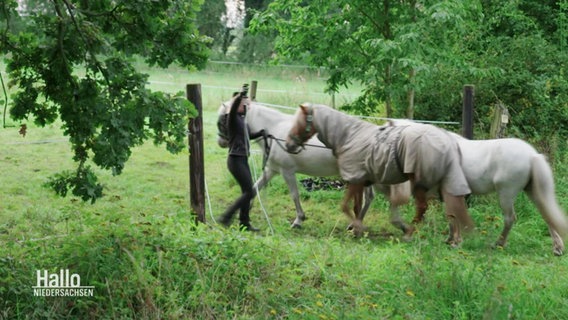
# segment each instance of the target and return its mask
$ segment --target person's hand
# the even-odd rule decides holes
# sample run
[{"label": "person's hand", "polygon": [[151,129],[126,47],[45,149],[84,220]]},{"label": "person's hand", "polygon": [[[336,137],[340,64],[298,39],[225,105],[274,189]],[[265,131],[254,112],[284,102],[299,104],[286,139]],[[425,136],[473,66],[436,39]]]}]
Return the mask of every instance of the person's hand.
[{"label": "person's hand", "polygon": [[246,82],[245,84],[243,84],[240,94],[242,98],[246,98],[248,94],[249,86]]}]

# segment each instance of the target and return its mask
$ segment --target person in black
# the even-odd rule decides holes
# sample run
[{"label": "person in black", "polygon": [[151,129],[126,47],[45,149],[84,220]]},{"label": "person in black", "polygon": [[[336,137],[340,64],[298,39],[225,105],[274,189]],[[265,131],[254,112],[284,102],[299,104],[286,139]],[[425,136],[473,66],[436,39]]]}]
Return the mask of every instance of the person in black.
[{"label": "person in black", "polygon": [[249,149],[249,139],[255,139],[264,135],[263,131],[248,134],[245,119],[247,109],[249,106],[249,100],[247,96],[248,90],[248,84],[244,84],[240,93],[236,94],[232,103],[227,120],[227,126],[229,145],[229,153],[227,161],[228,169],[240,185],[242,194],[233,204],[228,207],[218,221],[225,226],[229,226],[233,216],[238,209],[239,211],[240,229],[248,231],[260,231],[251,225],[249,213],[252,199],[254,198],[255,194],[250,168],[248,163]]}]

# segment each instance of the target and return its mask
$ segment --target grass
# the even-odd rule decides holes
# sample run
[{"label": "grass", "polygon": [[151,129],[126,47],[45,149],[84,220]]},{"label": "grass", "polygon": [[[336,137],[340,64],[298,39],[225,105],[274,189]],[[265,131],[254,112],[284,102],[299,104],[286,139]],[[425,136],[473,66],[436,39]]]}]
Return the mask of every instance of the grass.
[{"label": "grass", "polygon": [[[252,75],[240,70],[215,70],[191,74],[171,69],[168,74],[149,69],[153,88],[169,91],[183,90],[185,83],[198,82],[203,84],[206,179],[211,205],[207,210],[208,225],[195,226],[189,208],[187,154],[172,155],[149,143],[135,149],[122,175],[115,177],[104,171],[97,172],[106,186],[105,197],[91,205],[71,197],[60,199],[42,185],[52,173],[74,168],[70,148],[57,124],[45,128],[29,127],[26,138],[19,136],[15,127],[0,130],[2,188],[0,194],[0,318],[99,319],[531,319],[568,319],[568,282],[564,281],[568,266],[566,258],[552,256],[550,238],[545,224],[525,195],[520,196],[516,205],[519,220],[511,232],[508,246],[503,249],[491,249],[502,227],[502,217],[494,196],[473,198],[471,210],[479,231],[468,237],[459,249],[450,249],[443,242],[447,232],[441,204],[433,204],[415,238],[410,243],[400,242],[400,233],[388,224],[387,204],[378,196],[366,220],[369,230],[364,238],[355,239],[345,231],[346,221],[337,207],[342,196],[340,191],[301,191],[302,203],[309,217],[302,230],[290,230],[289,225],[294,215],[294,208],[282,178],[276,177],[261,194],[273,232],[256,201],[252,210],[253,223],[264,230],[258,235],[219,228],[213,223],[209,211],[216,217],[238,194],[238,187],[226,169],[226,151],[216,146],[215,125],[217,105],[254,76],[262,88],[292,91],[306,87],[306,91],[293,95],[259,91],[259,100],[272,103],[292,105],[299,101],[317,99],[308,92],[323,92],[324,82],[313,75],[300,85],[295,77],[259,72]],[[81,275],[81,284],[95,286],[94,297],[34,297],[32,288],[36,283],[36,269],[54,272],[64,268]],[[565,209],[568,205],[568,169],[565,152],[556,157],[557,196]],[[410,220],[414,208],[410,205],[404,208],[405,219]],[[260,155],[252,157],[258,169],[261,162]]]}]

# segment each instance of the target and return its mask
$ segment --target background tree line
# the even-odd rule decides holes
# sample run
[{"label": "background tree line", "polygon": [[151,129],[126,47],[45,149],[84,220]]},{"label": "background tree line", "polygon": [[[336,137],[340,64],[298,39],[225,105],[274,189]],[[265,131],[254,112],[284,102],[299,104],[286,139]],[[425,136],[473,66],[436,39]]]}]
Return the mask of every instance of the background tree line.
[{"label": "background tree line", "polygon": [[459,121],[461,117],[461,92],[464,84],[474,84],[476,88],[476,120],[481,125],[490,123],[491,114],[497,102],[506,105],[511,113],[510,134],[539,141],[545,145],[559,137],[562,142],[568,133],[568,83],[566,76],[568,25],[568,0],[535,0],[513,1],[481,0],[472,1],[364,0],[274,0],[270,1],[245,1],[246,16],[241,38],[234,38],[232,53],[225,51],[219,56],[245,62],[297,62],[325,68],[329,71],[328,88],[332,92],[354,83],[361,83],[365,89],[363,95],[348,108],[363,114],[381,113],[391,117],[405,117],[425,119]]}]

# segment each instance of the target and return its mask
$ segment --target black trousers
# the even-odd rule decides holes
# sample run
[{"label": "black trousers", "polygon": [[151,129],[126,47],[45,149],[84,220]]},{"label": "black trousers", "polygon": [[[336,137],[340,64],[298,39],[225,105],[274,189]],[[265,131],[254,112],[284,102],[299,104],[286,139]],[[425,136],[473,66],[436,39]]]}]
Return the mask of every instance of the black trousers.
[{"label": "black trousers", "polygon": [[232,205],[227,208],[223,215],[224,220],[229,221],[239,209],[239,219],[241,224],[249,225],[250,221],[249,211],[250,213],[251,202],[255,195],[251,173],[248,161],[248,157],[244,156],[229,155],[227,162],[228,168],[237,181],[241,189],[242,194]]}]

